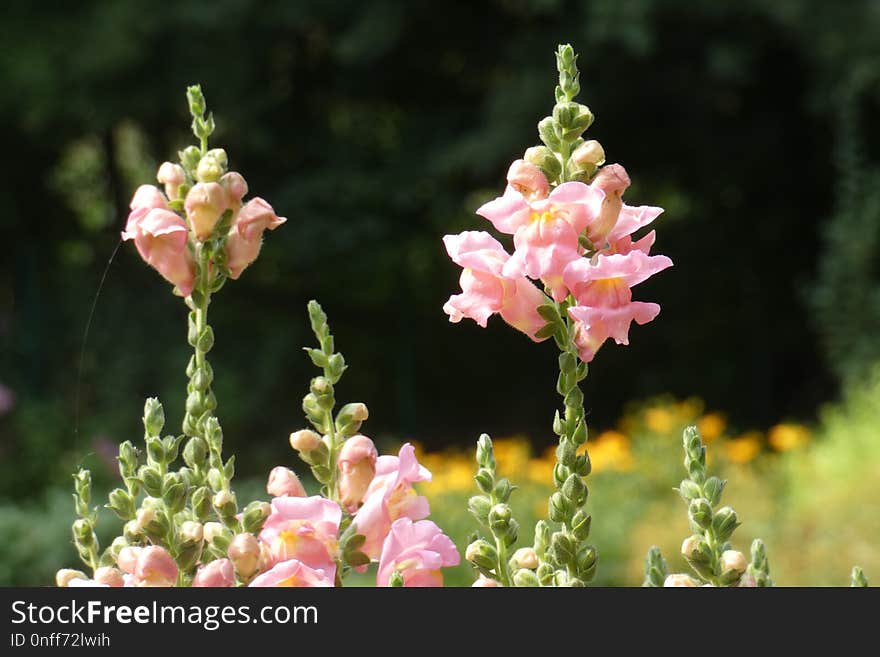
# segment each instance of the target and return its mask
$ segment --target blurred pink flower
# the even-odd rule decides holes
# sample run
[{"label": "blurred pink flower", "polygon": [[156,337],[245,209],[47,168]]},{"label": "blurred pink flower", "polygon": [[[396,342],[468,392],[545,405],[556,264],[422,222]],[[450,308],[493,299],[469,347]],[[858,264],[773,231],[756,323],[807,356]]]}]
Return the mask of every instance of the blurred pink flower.
[{"label": "blurred pink flower", "polygon": [[449,537],[444,534],[436,524],[428,520],[415,522],[403,516],[394,522],[383,544],[377,575],[377,586],[387,587],[392,573],[396,571],[401,574],[405,587],[439,587],[444,583],[440,568],[458,565],[461,558],[456,547]]},{"label": "blurred pink flower", "polygon": [[270,473],[266,488],[269,495],[273,497],[289,496],[298,497],[305,497],[306,493],[305,489],[296,474],[291,470],[282,466],[276,466]]},{"label": "blurred pink flower", "polygon": [[448,253],[454,262],[464,268],[460,280],[463,293],[450,297],[443,309],[449,316],[451,322],[459,322],[464,316],[472,319],[485,329],[489,316],[498,312],[506,322],[527,335],[534,341],[542,341],[534,336],[546,323],[537,312],[537,307],[548,301],[547,297],[533,284],[523,276],[511,278],[502,275],[502,269],[510,257],[499,242],[486,232],[478,231],[466,231],[458,235],[446,235],[443,239]]},{"label": "blurred pink flower", "polygon": [[171,555],[161,546],[152,545],[142,548],[137,554],[137,559],[133,573],[135,586],[142,587],[171,587],[175,585],[178,574],[178,567]]}]

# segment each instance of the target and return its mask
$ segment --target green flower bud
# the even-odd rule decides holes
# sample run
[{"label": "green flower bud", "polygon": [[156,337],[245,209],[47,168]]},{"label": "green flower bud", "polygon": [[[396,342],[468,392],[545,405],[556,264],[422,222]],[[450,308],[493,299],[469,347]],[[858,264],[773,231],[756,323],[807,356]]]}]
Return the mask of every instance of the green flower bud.
[{"label": "green flower bud", "polygon": [[493,532],[497,534],[503,534],[510,525],[512,516],[510,507],[506,504],[501,503],[493,506],[490,510],[488,517],[489,525]]},{"label": "green flower bud", "polygon": [[501,478],[496,483],[493,491],[496,498],[501,502],[507,502],[514,488],[506,478]]},{"label": "green flower bud", "polygon": [[370,416],[366,404],[359,403],[350,403],[343,406],[337,415],[335,424],[338,432],[344,436],[350,436],[356,434],[360,429],[363,422]]},{"label": "green flower bud", "polygon": [[589,537],[591,526],[591,516],[586,514],[583,510],[579,510],[575,514],[571,522],[571,531],[576,540],[582,541]]},{"label": "green flower bud", "polygon": [[561,137],[558,124],[552,117],[546,117],[538,123],[538,132],[540,140],[551,150],[558,152],[561,148]]},{"label": "green flower bud", "polygon": [[395,588],[404,586],[404,579],[402,575],[398,570],[394,570],[391,574],[389,580],[389,587]]},{"label": "green flower bud", "polygon": [[[558,463],[570,467],[574,466],[576,455],[576,447],[572,442],[565,438],[562,438],[556,449],[556,455]],[[564,482],[567,475],[561,480]]]},{"label": "green flower bud", "polygon": [[207,446],[205,442],[201,437],[195,436],[188,441],[184,449],[183,457],[184,461],[190,468],[197,469],[204,465],[207,454]]},{"label": "green flower bud", "polygon": [[712,560],[712,552],[707,542],[702,536],[696,535],[692,535],[684,540],[681,547],[681,553],[688,561],[697,564],[709,564]]},{"label": "green flower bud", "polygon": [[233,537],[232,532],[221,523],[217,522],[206,522],[203,527],[203,535],[204,541],[212,546],[219,552],[225,554],[231,544]]},{"label": "green flower bud", "polygon": [[851,587],[860,588],[864,587],[868,587],[868,581],[862,569],[858,566],[854,566],[851,572]]},{"label": "green flower bud", "polygon": [[338,353],[334,353],[328,357],[328,368],[332,383],[338,381],[346,368],[346,367],[343,355]]},{"label": "green flower bud", "polygon": [[214,496],[212,502],[214,507],[222,517],[233,517],[237,512],[237,506],[235,494],[233,492],[226,490],[219,490]]},{"label": "green flower bud", "polygon": [[555,570],[551,564],[546,563],[542,563],[536,571],[537,576],[541,585],[549,585],[554,577]]},{"label": "green flower bud", "polygon": [[225,171],[228,166],[228,157],[226,151],[222,148],[215,148],[207,151],[206,156],[214,159]]},{"label": "green flower bud", "polygon": [[549,516],[551,521],[558,522],[566,522],[571,516],[573,509],[570,502],[562,493],[557,491],[551,495],[549,502]]},{"label": "green flower bud", "polygon": [[487,494],[491,493],[494,487],[494,476],[487,468],[480,468],[474,477],[475,480],[480,491]]},{"label": "green flower bud", "polygon": [[254,501],[246,505],[242,518],[243,529],[247,532],[257,534],[262,528],[263,524],[271,512],[271,506],[268,502]]},{"label": "green flower bud", "polygon": [[539,167],[549,180],[555,180],[562,174],[562,166],[556,155],[548,148],[544,146],[538,146],[527,149],[523,156],[526,161]]},{"label": "green flower bud", "polygon": [[[188,146],[183,150],[178,152],[180,162],[184,169],[194,177],[195,172],[198,166],[201,156],[200,149],[195,146]],[[178,193],[183,197],[186,193],[181,189]]]},{"label": "green flower bud", "polygon": [[471,497],[468,502],[468,507],[470,512],[480,523],[485,525],[488,524],[488,517],[491,506],[491,502],[489,498],[483,495],[477,495]]},{"label": "green flower bud", "polygon": [[712,526],[717,539],[722,542],[728,539],[739,525],[738,517],[734,509],[726,505],[717,511],[712,521]]},{"label": "green flower bud", "polygon": [[196,516],[200,521],[204,521],[211,515],[212,511],[211,497],[210,490],[203,486],[196,489],[192,496],[191,503],[193,511]]},{"label": "green flower bud", "polygon": [[133,498],[127,491],[120,488],[115,488],[108,496],[109,503],[105,507],[111,509],[121,520],[129,520],[135,516],[135,506]]},{"label": "green flower bud", "polygon": [[689,506],[689,516],[694,523],[699,527],[703,529],[707,529],[711,525],[713,516],[712,508],[708,501],[703,498],[697,498],[692,500]]},{"label": "green flower bud", "polygon": [[152,496],[157,496],[161,495],[162,491],[163,480],[157,469],[148,465],[144,465],[138,470],[138,475],[143,486],[147,493]]},{"label": "green flower bud", "polygon": [[719,569],[721,572],[721,582],[726,585],[730,585],[736,583],[747,569],[748,564],[744,556],[741,552],[733,550],[725,550],[722,554],[719,561]]},{"label": "green flower bud", "polygon": [[144,410],[143,423],[145,430],[146,436],[158,436],[161,432],[164,426],[165,421],[164,410],[157,398],[148,398],[145,403]]},{"label": "green flower bud", "polygon": [[83,517],[73,522],[72,528],[73,534],[77,541],[85,545],[89,545],[94,542],[93,529],[91,522]]},{"label": "green flower bud", "polygon": [[540,581],[537,575],[531,570],[523,568],[522,569],[516,570],[513,575],[513,580],[514,586],[521,587],[540,587]]},{"label": "green flower bud", "polygon": [[201,158],[197,167],[195,177],[199,182],[204,183],[217,182],[225,172],[224,168],[218,160],[209,153]]},{"label": "green flower bud", "polygon": [[225,479],[221,470],[215,467],[208,470],[208,483],[212,490],[217,491],[222,489],[225,483]]},{"label": "green flower bud", "polygon": [[494,471],[496,467],[492,442],[490,438],[487,434],[482,434],[478,440],[476,451],[476,460],[479,465],[491,471]]},{"label": "green flower bud", "polygon": [[150,436],[146,438],[147,454],[149,459],[155,463],[159,463],[160,464],[165,462],[165,450],[161,439],[155,436]]},{"label": "green flower bud", "polygon": [[479,568],[487,570],[491,570],[495,568],[497,564],[497,553],[495,548],[486,541],[482,539],[478,539],[467,546],[465,554],[466,560],[474,564]]},{"label": "green flower bud", "polygon": [[206,108],[205,100],[200,85],[192,85],[187,88],[186,94],[190,113],[194,117],[200,117],[204,115]]},{"label": "green flower bud", "polygon": [[702,496],[702,490],[700,486],[689,479],[685,479],[680,484],[678,490],[679,493],[684,500],[689,502]]},{"label": "green flower bud", "polygon": [[551,537],[550,550],[554,555],[557,562],[563,565],[570,565],[574,564],[575,558],[575,546],[571,538],[563,532],[554,532]]},{"label": "green flower bud", "polygon": [[583,479],[578,475],[573,473],[566,479],[562,489],[562,494],[571,501],[574,507],[580,507],[586,502],[588,491]]}]

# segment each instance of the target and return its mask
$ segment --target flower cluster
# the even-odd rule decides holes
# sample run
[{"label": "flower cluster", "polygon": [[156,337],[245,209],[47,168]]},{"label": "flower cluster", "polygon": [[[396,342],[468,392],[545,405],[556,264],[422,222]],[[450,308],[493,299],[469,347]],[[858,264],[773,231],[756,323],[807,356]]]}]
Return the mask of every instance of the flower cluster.
[{"label": "flower cluster", "polygon": [[[468,231],[443,237],[447,251],[452,260],[464,268],[461,278],[462,294],[452,296],[443,308],[454,323],[467,316],[485,328],[489,316],[498,312],[507,323],[539,342],[546,322],[537,309],[551,299],[558,303],[572,298],[567,313],[575,323],[575,338],[581,359],[589,363],[603,343],[610,338],[619,344],[628,344],[629,327],[633,321],[643,325],[658,316],[659,304],[633,301],[631,288],[673,264],[667,256],[649,254],[656,234],[652,231],[635,242],[631,235],[652,222],[663,210],[649,206],[634,207],[623,203],[622,196],[630,181],[623,167],[617,164],[602,166],[589,184],[577,181],[564,182],[552,188],[544,172],[537,165],[520,158],[511,165],[507,175],[507,187],[503,195],[481,206],[476,213],[490,221],[498,232],[513,235],[514,251],[511,255],[487,232]],[[536,287],[529,279],[542,282],[546,294]]]}]

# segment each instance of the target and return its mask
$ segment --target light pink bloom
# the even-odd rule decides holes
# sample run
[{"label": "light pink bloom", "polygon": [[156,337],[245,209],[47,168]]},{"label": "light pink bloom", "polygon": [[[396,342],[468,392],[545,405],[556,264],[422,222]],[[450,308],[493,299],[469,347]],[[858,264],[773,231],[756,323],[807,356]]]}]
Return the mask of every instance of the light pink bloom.
[{"label": "light pink bloom", "polygon": [[125,546],[119,552],[117,558],[117,565],[124,573],[133,574],[137,565],[138,557],[143,548],[139,546]]},{"label": "light pink bloom", "polygon": [[641,228],[650,224],[663,212],[662,208],[651,206],[630,206],[623,204],[618,217],[617,222],[607,236],[607,242],[613,245],[625,237],[631,235]]},{"label": "light pink bloom", "polygon": [[513,162],[510,167],[507,174],[507,183],[529,200],[536,200],[546,198],[549,191],[549,184],[547,179],[539,167],[522,159],[518,159]]},{"label": "light pink bloom", "polygon": [[590,235],[590,228],[598,219],[605,192],[577,181],[558,185],[545,199],[529,200],[509,184],[503,196],[481,206],[476,213],[492,222],[499,231],[514,235],[515,252],[503,266],[503,275],[509,278],[516,278],[523,275],[540,280],[550,287],[555,300],[562,301],[568,294],[562,280],[562,274],[568,263],[580,257],[579,235],[585,231]]},{"label": "light pink bloom", "polygon": [[344,444],[338,458],[338,466],[341,472],[339,484],[340,502],[352,514],[358,509],[375,474],[378,453],[372,440],[362,435],[351,436]]},{"label": "light pink bloom", "polygon": [[261,541],[269,546],[272,558],[275,563],[296,559],[311,567],[324,569],[331,579],[335,572],[335,559],[338,547],[337,541],[342,512],[339,506],[334,502],[319,496],[303,497],[285,497],[275,497],[271,503],[272,511],[264,524],[259,536]]},{"label": "light pink bloom", "polygon": [[193,231],[199,240],[207,240],[211,235],[215,226],[223,213],[228,207],[226,190],[217,182],[196,183],[188,192],[184,204],[186,213]]},{"label": "light pink bloom", "polygon": [[390,531],[383,544],[377,575],[377,586],[387,587],[392,573],[396,571],[401,573],[405,587],[440,587],[443,583],[441,568],[460,564],[460,556],[456,547],[449,537],[444,534],[436,524],[428,520],[414,522],[408,518],[404,517],[396,520],[392,525]]},{"label": "light pink bloom", "polygon": [[233,171],[229,171],[220,178],[219,183],[226,191],[228,207],[236,209],[241,207],[243,197],[248,194],[248,186],[244,178],[240,173]]},{"label": "light pink bloom", "polygon": [[105,588],[111,585],[92,579],[87,579],[73,578],[66,585],[71,588]]},{"label": "light pink bloom", "polygon": [[186,175],[182,166],[169,162],[164,162],[160,167],[157,173],[157,181],[164,184],[166,196],[170,199],[178,199],[180,186],[186,181]]},{"label": "light pink bloom", "polygon": [[139,209],[146,209],[148,210],[157,208],[164,209],[168,209],[167,199],[157,187],[145,184],[139,186],[136,190],[130,203],[130,209],[133,211]]},{"label": "light pink bloom", "polygon": [[393,522],[402,517],[414,520],[421,520],[429,515],[429,505],[425,496],[419,496],[413,488],[412,484],[421,481],[430,481],[431,473],[417,462],[414,448],[409,442],[401,447],[398,456],[383,455],[378,458],[376,464],[376,473],[365,495],[363,504],[354,517],[354,523],[358,532],[367,538],[361,550],[374,561],[379,558],[383,543],[391,528]]},{"label": "light pink bloom", "polygon": [[619,307],[630,302],[632,297],[630,288],[672,265],[672,261],[664,255],[650,256],[638,248],[626,254],[598,255],[592,261],[581,258],[569,264],[564,273],[565,284],[580,305],[587,306]]},{"label": "light pink bloom", "polygon": [[270,473],[267,484],[267,491],[270,496],[275,497],[287,496],[300,497],[305,497],[306,493],[305,489],[296,474],[291,470],[282,466],[276,466]]},{"label": "light pink bloom", "polygon": [[258,576],[250,583],[248,587],[334,587],[334,574],[321,569],[313,569],[294,558],[277,564],[267,571]]},{"label": "light pink bloom", "polygon": [[123,240],[133,239],[140,256],[151,265],[167,280],[177,287],[183,296],[188,296],[192,291],[194,283],[195,269],[193,258],[187,246],[187,227],[179,216],[169,210],[158,208],[149,209],[141,207],[134,210],[130,216],[126,229],[122,234]]},{"label": "light pink bloom", "polygon": [[478,579],[470,586],[480,588],[485,587],[490,588],[499,587],[503,586],[496,580],[486,577],[480,573]]},{"label": "light pink bloom", "polygon": [[264,199],[257,197],[252,199],[242,207],[229,233],[227,240],[227,265],[230,271],[230,277],[235,280],[240,277],[242,271],[256,259],[260,252],[262,241],[262,236],[265,229],[273,230],[285,222],[286,218],[277,216],[271,206]]},{"label": "light pink bloom", "polygon": [[106,566],[97,568],[94,575],[94,579],[97,583],[112,587],[121,587],[124,585],[123,574],[119,569],[109,566]]},{"label": "light pink bloom", "polygon": [[458,235],[445,235],[443,241],[452,260],[464,268],[460,280],[463,293],[452,296],[444,306],[444,310],[449,316],[451,322],[459,322],[464,316],[472,319],[485,329],[489,316],[498,312],[505,321],[537,342],[542,341],[534,336],[547,322],[537,313],[537,307],[547,302],[547,297],[533,284],[523,276],[508,278],[502,274],[502,269],[510,257],[499,242],[486,232],[466,231]]},{"label": "light pink bloom", "polygon": [[657,303],[631,302],[619,307],[599,307],[577,306],[569,309],[569,316],[577,322],[575,329],[575,341],[581,360],[588,363],[592,360],[601,345],[609,338],[613,338],[617,344],[628,345],[628,331],[633,320],[641,326],[651,321],[660,313],[660,307]]},{"label": "light pink bloom", "polygon": [[217,559],[199,567],[192,583],[192,587],[233,587],[235,583],[234,570],[232,562],[229,559],[224,558]]},{"label": "light pink bloom", "polygon": [[141,549],[138,554],[134,574],[135,586],[144,587],[170,587],[175,585],[178,574],[178,568],[173,558],[162,546],[149,546]]}]

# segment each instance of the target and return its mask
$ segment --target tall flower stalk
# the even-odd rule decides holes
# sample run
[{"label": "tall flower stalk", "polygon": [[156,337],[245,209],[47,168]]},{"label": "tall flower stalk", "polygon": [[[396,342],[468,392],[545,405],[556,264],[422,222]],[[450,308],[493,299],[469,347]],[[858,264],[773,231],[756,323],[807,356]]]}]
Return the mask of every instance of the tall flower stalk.
[{"label": "tall flower stalk", "polygon": [[[653,221],[663,210],[655,207],[626,205],[622,197],[631,180],[620,164],[605,165],[605,151],[599,142],[582,138],[594,120],[590,109],[575,100],[581,89],[577,58],[571,45],[560,45],[556,54],[558,77],[553,112],[537,124],[541,145],[530,148],[509,167],[505,194],[481,206],[476,213],[491,222],[497,232],[513,235],[514,252],[510,255],[498,240],[486,232],[471,231],[443,237],[451,259],[464,268],[460,280],[463,293],[452,296],[443,308],[453,323],[467,317],[484,327],[494,313],[538,343],[552,337],[559,350],[557,389],[564,407],[554,415],[553,429],[559,439],[553,473],[554,490],[548,504],[549,523],[538,523],[535,535],[535,577],[519,576],[524,584],[583,586],[596,576],[597,551],[588,541],[592,519],[586,510],[588,491],[585,479],[590,472],[584,397],[579,385],[587,377],[588,364],[608,338],[626,345],[631,323],[645,324],[655,318],[660,309],[657,304],[632,301],[631,288],[672,264],[668,257],[649,255],[655,237],[653,230],[634,242],[633,234]],[[485,579],[492,573],[506,585],[517,583],[495,553],[496,568],[487,568],[491,553],[480,543],[470,550],[472,562]],[[485,499],[472,505],[472,511],[493,502],[496,492],[479,479],[488,477],[487,459],[479,456],[492,448],[483,438],[478,449],[478,485]],[[483,522],[483,513],[474,513]]]}]

